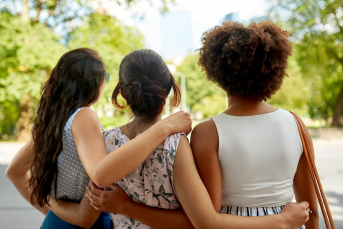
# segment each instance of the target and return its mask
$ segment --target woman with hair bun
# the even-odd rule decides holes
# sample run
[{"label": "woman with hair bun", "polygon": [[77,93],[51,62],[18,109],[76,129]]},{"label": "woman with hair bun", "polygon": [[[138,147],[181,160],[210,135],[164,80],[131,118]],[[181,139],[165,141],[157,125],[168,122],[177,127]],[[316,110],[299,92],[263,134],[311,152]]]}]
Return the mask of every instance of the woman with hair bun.
[{"label": "woman with hair bun", "polygon": [[[209,195],[198,174],[191,149],[186,136],[182,133],[177,133],[167,136],[163,141],[153,138],[147,140],[146,144],[159,144],[139,167],[135,169],[129,174],[108,187],[110,190],[102,190],[91,184],[86,194],[92,204],[87,207],[100,211],[111,212],[112,217],[115,228],[159,228],[163,229],[176,228],[290,228],[296,228],[302,225],[308,219],[307,203],[295,204],[290,204],[285,207],[280,215],[250,218],[220,214],[216,212]],[[180,99],[180,92],[175,80],[161,57],[155,51],[144,49],[131,52],[122,60],[119,71],[119,81],[112,95],[112,100],[115,106],[121,108],[128,106],[134,114],[134,119],[128,124],[104,132],[107,153],[111,154],[143,134],[150,129],[153,124],[161,120],[162,113],[168,94],[173,90],[172,106],[178,106]],[[66,210],[57,214],[68,222],[68,217],[73,219],[81,217],[77,212],[71,212]],[[118,98],[120,94],[127,101],[125,106],[119,103]]]},{"label": "woman with hair bun", "polygon": [[[109,75],[101,58],[95,50],[84,48],[80,48],[65,53],[60,59],[43,86],[40,100],[38,104],[37,115],[33,122],[32,135],[32,140],[25,145],[16,155],[7,168],[6,175],[24,198],[46,216],[42,225],[41,229],[62,229],[86,227],[111,229],[111,219],[108,213],[102,213],[89,208],[82,208],[83,205],[90,206],[87,198],[82,199],[90,179],[100,187],[105,187],[125,176],[141,164],[158,145],[162,141],[172,133],[183,131],[187,132],[191,131],[191,121],[187,113],[180,112],[158,122],[138,137],[119,149],[115,149],[113,153],[107,154],[103,138],[103,128],[96,114],[90,108],[100,97],[106,84],[109,80]],[[81,215],[83,217],[71,217],[64,221],[57,216],[61,209]],[[157,142],[145,143],[151,139],[155,139]],[[81,201],[81,204],[74,204]]]}]

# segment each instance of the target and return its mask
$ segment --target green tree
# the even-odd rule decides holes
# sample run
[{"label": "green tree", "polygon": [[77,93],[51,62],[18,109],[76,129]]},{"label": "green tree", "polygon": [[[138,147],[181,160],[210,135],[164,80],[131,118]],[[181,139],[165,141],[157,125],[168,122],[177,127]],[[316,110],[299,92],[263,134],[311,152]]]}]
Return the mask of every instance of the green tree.
[{"label": "green tree", "polygon": [[[41,84],[45,81],[47,76],[59,58],[67,49],[58,42],[59,37],[49,30],[41,23],[32,24],[28,22],[23,22],[18,16],[14,16],[7,12],[0,13],[0,32],[1,36],[0,43],[0,104],[2,110],[3,122],[10,121],[6,125],[6,130],[4,133],[10,134],[9,128],[13,125],[14,117],[18,118],[16,125],[19,140],[27,139],[30,132],[30,123],[33,113],[34,101],[39,98]],[[20,106],[16,109],[13,107],[9,108],[10,104]],[[9,109],[17,112],[8,112]]]},{"label": "green tree", "polygon": [[[90,0],[81,1],[77,0],[21,0],[19,5],[15,0],[0,0],[1,5],[0,10],[0,32],[1,36],[0,47],[0,90],[0,136],[5,134],[13,134],[15,124],[13,122],[17,120],[16,127],[19,139],[25,139],[29,134],[30,128],[28,124],[33,114],[33,108],[38,97],[41,83],[45,81],[51,69],[56,63],[61,54],[69,49],[61,44],[68,45],[68,40],[77,35],[75,25],[80,24],[87,15],[95,21],[94,17],[98,17],[99,20],[106,20],[93,15],[95,9],[106,14],[106,9],[101,8],[101,3]],[[133,29],[125,26],[115,19],[116,27],[123,26],[122,31],[122,38],[127,40],[120,40],[116,41],[112,39],[117,46],[111,56],[104,57],[108,68],[111,72],[111,68],[117,69],[119,62],[114,60],[121,59],[124,51],[131,50],[132,47],[143,47],[134,45],[140,35]],[[114,0],[117,4],[128,7],[145,0]],[[99,44],[102,42],[111,42],[111,38],[106,39],[102,35],[103,39],[98,44],[91,46],[105,50],[106,47],[111,48],[108,44]],[[161,12],[165,12],[169,3],[173,1],[161,0]],[[108,24],[99,32],[107,33],[105,31],[112,26]],[[57,36],[52,32],[57,30],[60,36]],[[112,23],[108,15],[107,22]],[[116,37],[115,33],[107,35]],[[85,43],[79,46],[89,45]],[[115,71],[113,70],[112,75],[115,75]]]},{"label": "green tree", "polygon": [[203,98],[197,103],[193,106],[193,111],[200,111],[203,113],[204,117],[209,118],[217,115],[225,110],[226,110],[227,106],[226,107],[227,102],[226,95],[222,94],[213,94]]},{"label": "green tree", "polygon": [[308,94],[307,87],[303,78],[302,77],[300,69],[294,57],[291,57],[288,62],[289,62],[289,66],[287,72],[288,77],[285,78],[281,88],[275,95],[273,95],[271,99],[267,102],[274,106],[279,107],[286,110],[290,110],[303,115],[307,113],[308,109]]},{"label": "green tree", "polygon": [[[104,90],[104,94],[97,104],[95,106],[97,110],[106,113],[106,111],[113,111],[113,106],[109,105],[113,91],[118,80],[119,66],[121,61],[125,55],[134,50],[143,48],[144,47],[143,43],[144,39],[140,32],[136,28],[127,26],[115,18],[108,15],[98,13],[94,13],[85,17],[84,16],[82,25],[71,32],[69,46],[72,49],[86,46],[87,47],[97,50],[105,62],[107,70],[111,75],[111,80]],[[105,128],[110,128],[119,125],[124,124],[126,120],[122,117],[116,117],[116,119],[102,117],[101,120]],[[121,111],[115,110],[117,115],[123,114]]]},{"label": "green tree", "polygon": [[[186,97],[187,105],[193,110],[195,104],[199,103],[203,98],[208,97],[206,101],[210,98],[216,98],[214,97],[210,97],[214,94],[218,94],[225,97],[225,92],[215,84],[206,80],[206,77],[199,67],[197,63],[198,63],[199,56],[195,54],[191,54],[185,58],[184,62],[178,67],[177,66],[177,71],[181,72],[185,75],[186,79],[186,90],[187,92]],[[204,108],[204,106],[197,106],[197,112],[200,108]],[[203,101],[203,105],[208,103]]]},{"label": "green tree", "polygon": [[333,116],[332,126],[342,126],[343,110],[343,18],[342,13],[343,9],[341,0],[283,0],[279,1],[272,1],[276,4],[271,10],[271,16],[282,15],[277,18],[286,25],[287,30],[291,31],[293,41],[296,52],[295,55],[306,83],[309,87],[309,103],[310,113],[312,117],[321,117],[325,118]]}]

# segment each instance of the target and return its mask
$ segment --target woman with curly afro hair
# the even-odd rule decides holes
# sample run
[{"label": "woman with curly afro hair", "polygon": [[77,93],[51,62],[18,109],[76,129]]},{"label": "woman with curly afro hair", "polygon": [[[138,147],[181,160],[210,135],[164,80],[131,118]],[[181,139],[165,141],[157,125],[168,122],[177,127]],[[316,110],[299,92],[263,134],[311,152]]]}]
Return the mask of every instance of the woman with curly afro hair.
[{"label": "woman with curly afro hair", "polygon": [[292,44],[288,38],[288,32],[283,30],[271,21],[252,23],[246,27],[239,23],[229,21],[208,31],[203,34],[200,52],[199,65],[205,73],[208,80],[215,83],[227,93],[228,107],[225,111],[210,119],[199,124],[194,128],[191,138],[191,145],[199,173],[211,197],[215,209],[221,213],[244,216],[258,216],[278,214],[286,204],[292,202],[294,195],[297,202],[307,201],[312,211],[305,228],[319,228],[318,208],[314,188],[312,184],[296,123],[290,112],[269,105],[266,100],[271,98],[280,88],[286,75],[287,61],[292,52]]}]

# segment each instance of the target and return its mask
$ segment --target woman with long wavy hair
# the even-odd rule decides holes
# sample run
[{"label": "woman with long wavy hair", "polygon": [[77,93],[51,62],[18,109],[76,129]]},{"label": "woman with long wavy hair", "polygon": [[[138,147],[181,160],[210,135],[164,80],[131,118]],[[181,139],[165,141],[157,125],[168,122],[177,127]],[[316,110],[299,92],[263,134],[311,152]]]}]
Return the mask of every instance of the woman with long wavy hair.
[{"label": "woman with long wavy hair", "polygon": [[[120,187],[112,184],[108,187],[112,190],[100,190],[95,185],[91,185],[86,194],[92,202],[90,206],[85,198],[80,204],[72,203],[72,208],[68,205],[53,205],[53,211],[64,220],[71,223],[78,224],[80,218],[86,217],[95,219],[91,211],[98,210],[114,213],[112,217],[115,228],[135,228],[144,229],[151,228],[162,229],[185,228],[242,228],[296,228],[303,224],[308,216],[306,209],[308,203],[296,204],[288,204],[280,215],[247,218],[245,217],[219,214],[213,206],[210,196],[200,178],[194,161],[192,151],[186,137],[181,132],[167,136],[163,141],[155,138],[148,139],[146,145],[158,145],[151,153],[142,164],[116,182]],[[134,141],[152,128],[154,124],[160,122],[166,99],[170,91],[174,90],[171,106],[178,106],[180,94],[174,78],[162,58],[155,51],[145,49],[134,51],[125,56],[121,63],[119,71],[119,81],[113,93],[112,100],[117,108],[125,107],[117,101],[120,93],[135,116],[131,123],[104,132],[107,153],[111,154]]]},{"label": "woman with long wavy hair", "polygon": [[[23,197],[44,214],[47,214],[41,228],[78,228],[74,225],[64,222],[48,209],[53,202],[55,207],[59,205],[70,206],[70,210],[73,211],[71,203],[81,201],[90,179],[99,187],[104,187],[127,175],[140,165],[159,144],[171,133],[183,131],[189,132],[191,128],[191,122],[187,113],[180,112],[153,125],[150,129],[130,143],[110,154],[107,154],[103,138],[103,129],[94,111],[90,110],[91,105],[97,102],[103,91],[104,86],[109,79],[104,63],[96,51],[86,48],[71,50],[62,56],[51,73],[49,78],[43,86],[40,100],[38,104],[37,115],[33,122],[32,135],[32,140],[25,145],[17,154],[8,167],[6,174]],[[111,228],[111,221],[108,213],[101,213],[95,210],[86,212],[93,215],[91,222],[87,216],[78,219],[79,226],[98,228]],[[147,139],[157,139],[156,143],[146,144]]]}]

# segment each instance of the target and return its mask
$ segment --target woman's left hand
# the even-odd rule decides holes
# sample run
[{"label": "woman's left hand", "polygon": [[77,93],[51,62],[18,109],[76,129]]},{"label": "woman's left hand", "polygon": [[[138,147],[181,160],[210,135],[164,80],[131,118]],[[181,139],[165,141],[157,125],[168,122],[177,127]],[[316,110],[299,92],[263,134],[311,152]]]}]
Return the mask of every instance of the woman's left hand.
[{"label": "woman's left hand", "polygon": [[135,202],[131,200],[127,194],[117,185],[112,184],[109,186],[105,188],[108,188],[112,190],[106,191],[100,189],[93,184],[95,183],[91,183],[90,186],[87,187],[87,191],[86,195],[90,201],[90,205],[96,210],[103,212],[108,212],[118,214],[124,214],[125,216],[125,209],[129,209],[130,204],[136,203]]}]

